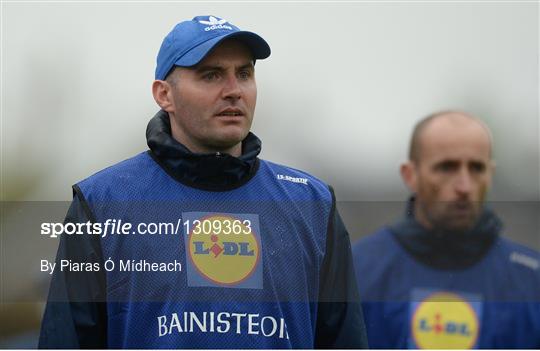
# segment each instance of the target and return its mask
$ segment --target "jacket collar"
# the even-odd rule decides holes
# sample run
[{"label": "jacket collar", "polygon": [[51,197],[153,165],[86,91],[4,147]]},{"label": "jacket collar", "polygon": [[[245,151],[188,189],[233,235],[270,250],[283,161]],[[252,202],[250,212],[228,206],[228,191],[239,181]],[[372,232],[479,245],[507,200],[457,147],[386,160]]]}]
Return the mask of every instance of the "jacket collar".
[{"label": "jacket collar", "polygon": [[416,221],[414,217],[414,196],[408,202],[405,218],[389,228],[401,246],[413,256],[417,261],[437,269],[464,269],[473,265],[481,260],[493,245],[502,230],[502,223],[495,213],[485,207],[474,227],[469,231],[461,233],[428,230]]},{"label": "jacket collar", "polygon": [[261,150],[261,141],[251,131],[242,142],[242,156],[234,157],[228,154],[216,153],[193,153],[172,137],[169,116],[167,112],[161,110],[149,121],[146,132],[147,142],[150,149],[150,155],[171,177],[184,184],[189,186],[206,190],[221,191],[229,190],[239,187],[251,179],[257,171],[259,162],[257,157]]}]

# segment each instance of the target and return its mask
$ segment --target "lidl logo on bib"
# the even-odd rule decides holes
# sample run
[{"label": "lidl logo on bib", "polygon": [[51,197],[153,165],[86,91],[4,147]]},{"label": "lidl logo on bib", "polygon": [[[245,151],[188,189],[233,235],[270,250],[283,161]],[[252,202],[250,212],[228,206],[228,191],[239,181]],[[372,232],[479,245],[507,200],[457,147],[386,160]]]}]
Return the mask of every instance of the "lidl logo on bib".
[{"label": "lidl logo on bib", "polygon": [[476,347],[480,329],[481,303],[477,297],[465,294],[451,292],[423,290],[419,289],[413,292],[413,298],[410,308],[410,317],[411,334],[408,345],[412,348],[429,349],[471,349]]},{"label": "lidl logo on bib", "polygon": [[185,232],[184,239],[187,257],[186,261],[188,280],[188,286],[197,287],[201,286],[263,289],[262,270],[262,254],[258,215],[252,214],[239,214],[196,212],[187,212],[182,214]]}]

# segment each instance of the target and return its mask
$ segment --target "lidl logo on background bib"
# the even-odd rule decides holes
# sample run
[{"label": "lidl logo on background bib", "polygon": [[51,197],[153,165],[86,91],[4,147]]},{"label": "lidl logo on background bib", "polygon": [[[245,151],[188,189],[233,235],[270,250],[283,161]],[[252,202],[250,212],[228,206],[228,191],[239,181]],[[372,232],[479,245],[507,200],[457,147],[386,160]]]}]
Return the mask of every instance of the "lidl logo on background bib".
[{"label": "lidl logo on background bib", "polygon": [[232,214],[201,212],[187,212],[182,214],[182,220],[184,224],[184,239],[187,257],[186,262],[188,278],[188,285],[193,287],[202,286],[238,288],[252,288],[263,289],[262,268],[262,254],[258,215],[252,214]]},{"label": "lidl logo on background bib", "polygon": [[476,347],[480,330],[481,310],[481,302],[476,296],[452,292],[417,289],[413,293],[413,297],[410,308],[410,324],[411,332],[409,343],[410,348],[431,349],[471,349]]}]

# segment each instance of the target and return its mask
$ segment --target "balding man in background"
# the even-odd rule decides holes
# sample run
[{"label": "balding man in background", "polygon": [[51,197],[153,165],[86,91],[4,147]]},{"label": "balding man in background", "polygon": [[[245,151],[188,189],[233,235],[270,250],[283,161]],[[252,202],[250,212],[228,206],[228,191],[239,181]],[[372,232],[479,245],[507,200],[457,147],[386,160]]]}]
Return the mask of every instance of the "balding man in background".
[{"label": "balding man in background", "polygon": [[412,193],[404,219],[361,240],[353,246],[353,253],[364,312],[370,348],[460,348],[540,348],[540,253],[501,237],[502,224],[494,212],[484,206],[484,200],[491,183],[494,166],[492,158],[492,138],[488,127],[478,119],[463,112],[447,111],[427,116],[416,125],[411,140],[408,161],[402,165],[400,171],[403,180]]}]

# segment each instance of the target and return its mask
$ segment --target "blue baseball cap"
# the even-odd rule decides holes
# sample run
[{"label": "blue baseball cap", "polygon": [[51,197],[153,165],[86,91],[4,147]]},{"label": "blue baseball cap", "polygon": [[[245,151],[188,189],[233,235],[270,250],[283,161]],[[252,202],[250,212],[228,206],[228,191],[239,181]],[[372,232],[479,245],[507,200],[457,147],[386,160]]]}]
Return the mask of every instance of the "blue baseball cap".
[{"label": "blue baseball cap", "polygon": [[269,45],[263,38],[253,32],[243,31],[225,20],[215,16],[198,16],[189,21],[183,21],[176,25],[168,35],[164,38],[157,57],[157,64],[155,74],[155,80],[164,80],[174,66],[187,67],[194,66],[204,59],[211,50],[224,40],[230,38],[235,38],[240,40],[248,46],[252,53],[254,59],[263,59],[268,57],[271,52]]}]

